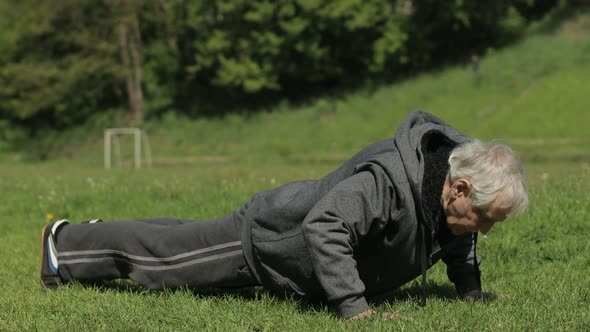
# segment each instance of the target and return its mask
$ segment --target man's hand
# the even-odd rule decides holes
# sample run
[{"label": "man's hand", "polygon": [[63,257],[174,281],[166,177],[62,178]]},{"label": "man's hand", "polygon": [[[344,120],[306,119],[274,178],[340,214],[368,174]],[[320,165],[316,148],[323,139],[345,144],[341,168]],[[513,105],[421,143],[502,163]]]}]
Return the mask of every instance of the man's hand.
[{"label": "man's hand", "polygon": [[[375,316],[377,313],[377,311],[371,308],[369,308],[369,309],[354,316],[349,318],[351,320],[356,320],[368,317]],[[385,320],[398,319],[403,319],[401,315],[394,313],[392,313],[386,312],[382,314],[382,318]]]},{"label": "man's hand", "polygon": [[463,299],[469,302],[482,301],[494,300],[499,299],[506,299],[511,297],[508,295],[502,294],[498,294],[491,292],[484,292],[477,290],[473,290],[466,293],[462,296]]},{"label": "man's hand", "polygon": [[376,314],[377,313],[374,309],[370,308],[356,315],[349,318],[351,320],[356,320],[372,316]]}]

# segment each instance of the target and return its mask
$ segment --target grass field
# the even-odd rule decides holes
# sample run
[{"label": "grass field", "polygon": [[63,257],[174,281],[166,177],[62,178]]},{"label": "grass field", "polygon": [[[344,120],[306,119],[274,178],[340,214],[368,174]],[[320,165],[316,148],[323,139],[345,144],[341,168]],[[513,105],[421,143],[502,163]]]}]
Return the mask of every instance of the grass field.
[{"label": "grass field", "polygon": [[[525,40],[504,50],[492,51],[483,58],[480,76],[475,78],[467,66],[457,66],[368,92],[359,92],[344,98],[320,100],[301,107],[280,106],[270,112],[253,115],[230,115],[224,118],[187,121],[168,117],[160,122],[147,124],[155,160],[155,168],[135,170],[126,165],[107,171],[102,168],[102,149],[98,141],[77,147],[74,158],[61,158],[43,163],[21,162],[18,154],[1,155],[0,252],[3,256],[0,271],[0,331],[60,330],[71,331],[217,330],[222,331],[424,330],[517,331],[589,331],[590,326],[590,127],[590,15],[577,13],[548,33],[538,26]],[[129,282],[114,283],[103,289],[72,284],[53,292],[41,289],[38,280],[39,230],[48,221],[64,218],[76,221],[98,218],[107,220],[154,216],[169,216],[194,219],[207,219],[225,214],[240,206],[251,194],[292,180],[321,177],[367,143],[391,136],[409,110],[419,108],[435,113],[470,135],[509,143],[521,154],[530,178],[532,207],[529,213],[494,228],[487,240],[480,241],[479,253],[483,256],[482,279],[485,289],[511,295],[509,299],[486,303],[466,303],[458,300],[441,264],[429,271],[428,306],[418,307],[419,288],[417,281],[372,301],[377,310],[401,314],[403,319],[386,320],[380,315],[359,322],[341,321],[323,305],[310,306],[290,298],[275,298],[258,289],[226,293],[195,294],[188,290],[158,292],[146,291]]]}]

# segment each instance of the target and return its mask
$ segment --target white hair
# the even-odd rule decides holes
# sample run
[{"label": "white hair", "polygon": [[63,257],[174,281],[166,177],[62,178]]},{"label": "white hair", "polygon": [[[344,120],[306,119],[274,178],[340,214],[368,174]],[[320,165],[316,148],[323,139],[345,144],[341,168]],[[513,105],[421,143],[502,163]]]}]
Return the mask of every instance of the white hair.
[{"label": "white hair", "polygon": [[493,201],[498,198],[499,207],[509,209],[508,216],[512,217],[521,213],[526,210],[529,204],[529,199],[527,191],[527,178],[522,165],[510,147],[502,144],[485,143],[477,139],[460,145],[453,149],[449,157],[449,177],[452,183],[461,178],[469,180],[472,187],[470,195],[473,206],[484,210],[488,209]]}]

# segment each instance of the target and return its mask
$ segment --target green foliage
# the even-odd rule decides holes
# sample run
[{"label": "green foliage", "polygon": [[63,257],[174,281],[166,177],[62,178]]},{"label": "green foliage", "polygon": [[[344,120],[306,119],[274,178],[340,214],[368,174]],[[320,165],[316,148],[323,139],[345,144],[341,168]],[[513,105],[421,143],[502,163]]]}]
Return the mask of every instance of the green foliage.
[{"label": "green foliage", "polygon": [[3,39],[8,41],[0,74],[0,106],[3,118],[22,123],[30,124],[29,129],[37,129],[49,126],[65,126],[78,123],[103,107],[116,104],[116,100],[109,101],[114,95],[113,87],[118,78],[119,67],[113,59],[116,49],[104,36],[104,30],[109,24],[105,9],[95,5],[83,7],[76,1],[61,1],[57,4],[43,1],[39,2],[28,2],[14,1],[8,15],[3,18],[13,28],[2,33]]},{"label": "green foliage", "polygon": [[[336,70],[331,57],[333,53],[330,40],[323,36],[324,29],[336,27],[327,22],[322,25],[313,23],[318,21],[317,16],[326,15],[325,20],[343,20],[347,7],[338,11],[346,2],[333,2],[340,6],[334,9],[327,5],[305,3],[301,6],[296,2],[275,3],[264,1],[252,2],[238,1],[220,3],[207,9],[214,13],[209,23],[202,26],[193,43],[196,52],[193,72],[205,75],[211,73],[213,83],[221,87],[233,88],[252,93],[267,89],[280,89],[279,78],[288,74],[298,79],[304,75],[292,72],[302,69],[298,64],[304,62],[312,66],[318,80],[324,79],[327,72]],[[348,26],[345,20],[341,25]],[[196,15],[203,15],[200,11]]]},{"label": "green foliage", "polygon": [[[531,17],[547,12],[557,1],[528,0],[484,2],[480,1],[384,0],[295,0],[281,1],[259,0],[142,1],[119,0],[81,2],[73,0],[58,1],[27,1],[5,0],[0,3],[0,46],[3,51],[0,55],[0,119],[11,127],[18,127],[35,139],[42,131],[63,129],[84,123],[98,113],[110,113],[126,109],[129,103],[125,80],[131,70],[122,64],[118,25],[137,22],[139,52],[142,75],[141,87],[145,101],[145,118],[150,119],[171,111],[194,115],[222,113],[235,106],[264,104],[276,97],[306,98],[331,88],[353,86],[368,80],[395,78],[409,70],[420,69],[496,45],[518,35]],[[539,8],[539,2],[552,5]]]}]

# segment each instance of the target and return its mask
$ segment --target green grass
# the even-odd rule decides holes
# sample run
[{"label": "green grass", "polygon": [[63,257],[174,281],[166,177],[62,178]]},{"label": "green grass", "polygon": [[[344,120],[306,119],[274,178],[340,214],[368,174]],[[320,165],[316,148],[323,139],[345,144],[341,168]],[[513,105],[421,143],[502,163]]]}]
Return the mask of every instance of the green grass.
[{"label": "green grass", "polygon": [[496,302],[469,304],[456,300],[444,273],[444,266],[438,265],[429,275],[429,302],[426,308],[417,307],[419,288],[415,283],[376,301],[379,311],[400,313],[406,319],[386,322],[378,317],[361,322],[342,322],[322,307],[307,307],[292,299],[275,299],[262,292],[196,295],[187,290],[160,292],[146,291],[127,283],[105,290],[73,284],[57,291],[47,291],[40,288],[37,278],[38,258],[38,232],[45,222],[46,213],[77,220],[99,217],[111,219],[169,215],[185,218],[210,218],[230,211],[244,202],[254,192],[295,178],[316,178],[332,167],[305,168],[298,165],[275,165],[245,170],[239,166],[210,166],[138,171],[89,169],[71,167],[61,170],[50,165],[4,169],[7,178],[0,184],[0,191],[5,193],[0,212],[3,217],[0,227],[0,248],[3,255],[3,268],[0,273],[0,329],[19,331],[40,329],[59,330],[358,330],[394,329],[421,330],[587,330],[590,326],[590,263],[588,235],[590,166],[570,164],[559,166],[563,174],[553,173],[544,181],[541,174],[548,170],[540,165],[531,168],[533,208],[527,215],[498,226],[492,231],[488,239],[480,241],[480,253],[484,256],[483,281],[486,289],[510,294],[513,298]]},{"label": "green grass", "polygon": [[[491,52],[483,58],[480,80],[476,80],[466,65],[420,76],[376,91],[355,94],[339,99],[324,99],[294,109],[285,104],[268,113],[189,121],[170,118],[147,125],[157,166],[151,169],[132,170],[128,165],[107,171],[102,168],[100,143],[78,145],[75,158],[61,158],[45,163],[19,162],[20,155],[1,155],[0,252],[3,256],[0,271],[0,331],[61,330],[141,331],[146,330],[216,330],[225,331],[422,330],[519,331],[590,330],[590,194],[590,131],[588,126],[590,115],[587,81],[590,76],[590,37],[581,38],[561,28],[552,33],[536,33],[507,49]],[[39,230],[49,219],[66,218],[77,221],[100,217],[106,220],[156,216],[208,219],[228,213],[250,198],[252,193],[293,180],[320,177],[367,143],[391,136],[409,109],[421,108],[439,115],[472,136],[509,142],[523,157],[531,183],[532,207],[528,214],[495,227],[487,240],[480,240],[479,253],[485,257],[482,267],[484,289],[512,295],[508,300],[470,304],[457,300],[441,263],[429,272],[429,300],[426,308],[418,308],[419,284],[415,282],[373,301],[378,311],[401,313],[402,320],[385,320],[380,316],[357,322],[341,321],[324,306],[310,306],[290,298],[274,298],[258,289],[241,292],[195,294],[188,290],[158,292],[146,291],[129,282],[115,283],[105,290],[73,284],[53,292],[41,289],[37,280]],[[568,21],[587,32],[590,28],[587,14],[573,17]]]}]

